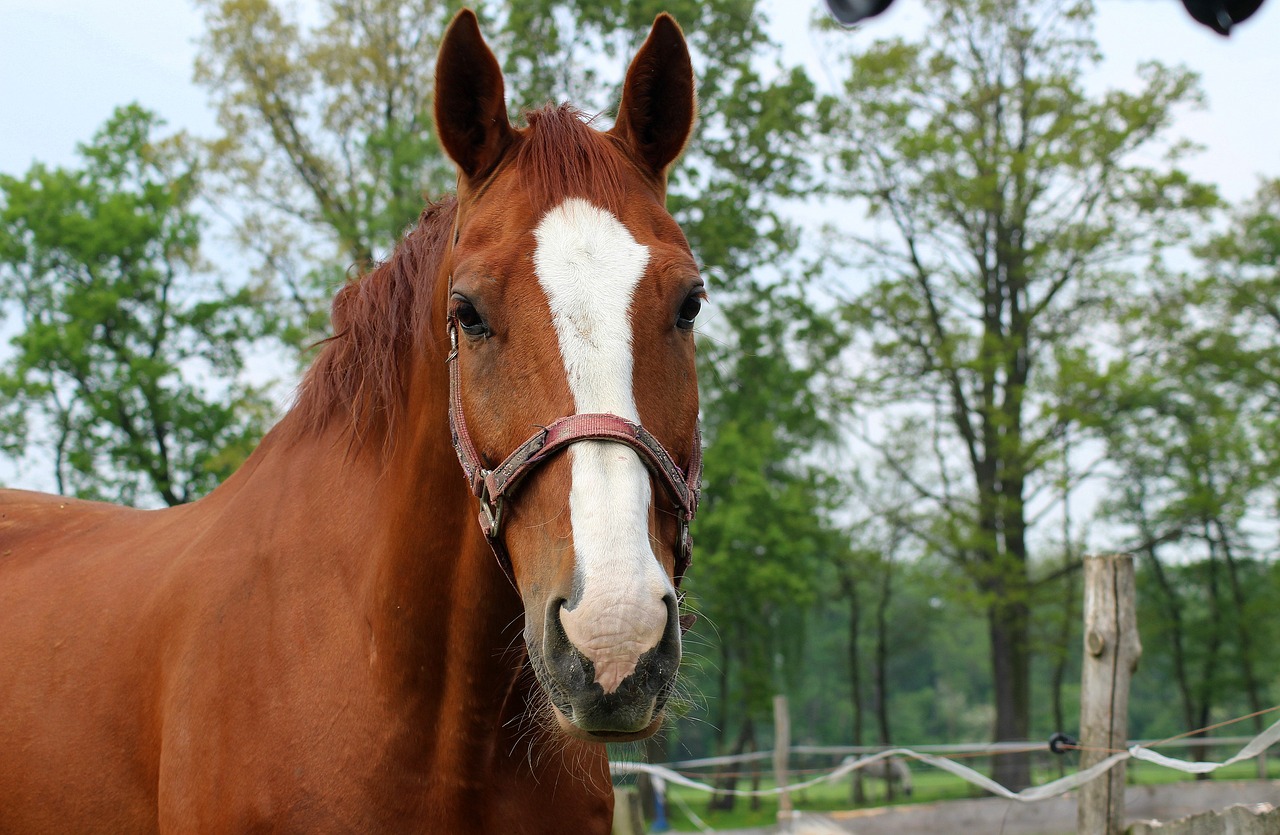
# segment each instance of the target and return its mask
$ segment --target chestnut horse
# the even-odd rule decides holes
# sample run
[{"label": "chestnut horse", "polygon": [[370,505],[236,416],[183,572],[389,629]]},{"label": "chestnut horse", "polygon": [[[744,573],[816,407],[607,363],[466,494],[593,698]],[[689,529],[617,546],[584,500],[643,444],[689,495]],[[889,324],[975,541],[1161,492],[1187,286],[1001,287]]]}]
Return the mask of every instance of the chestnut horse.
[{"label": "chestnut horse", "polygon": [[438,137],[459,170],[457,197],[429,207],[386,262],[341,290],[333,305],[333,332],[302,382],[296,403],[234,475],[202,501],[150,512],[11,490],[0,496],[0,832],[282,832],[593,833],[611,830],[612,794],[605,742],[643,737],[658,728],[681,652],[676,600],[700,458],[692,326],[704,288],[685,238],[665,208],[666,172],[687,141],[696,114],[691,66],[683,35],[671,17],[662,14],[628,70],[615,126],[599,133],[570,107],[544,107],[518,129],[507,120],[502,74],[470,11],[451,23],[439,49],[435,106]]}]

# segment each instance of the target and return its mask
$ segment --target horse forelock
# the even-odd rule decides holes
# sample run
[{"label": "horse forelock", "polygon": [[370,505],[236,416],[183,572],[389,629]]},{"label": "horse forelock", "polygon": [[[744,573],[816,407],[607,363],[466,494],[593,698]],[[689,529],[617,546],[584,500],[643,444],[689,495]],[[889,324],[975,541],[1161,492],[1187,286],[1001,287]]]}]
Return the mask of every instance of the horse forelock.
[{"label": "horse forelock", "polygon": [[521,187],[533,206],[544,212],[570,198],[581,198],[618,214],[629,192],[627,183],[638,176],[638,171],[615,142],[606,134],[591,128],[591,118],[570,104],[550,105],[524,113],[529,127],[523,131],[514,159]]}]

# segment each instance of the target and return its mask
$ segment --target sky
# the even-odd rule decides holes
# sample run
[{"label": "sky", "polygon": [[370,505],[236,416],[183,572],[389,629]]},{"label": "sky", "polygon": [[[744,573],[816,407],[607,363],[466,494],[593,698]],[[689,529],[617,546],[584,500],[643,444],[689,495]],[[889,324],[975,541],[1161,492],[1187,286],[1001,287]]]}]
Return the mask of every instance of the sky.
[{"label": "sky", "polygon": [[[115,106],[134,100],[160,113],[172,126],[206,136],[214,133],[214,119],[203,91],[191,83],[195,43],[202,26],[194,5],[183,0],[132,0],[128,4],[101,0],[0,0],[0,172],[21,174],[37,159],[50,164],[73,163],[75,144],[89,138]],[[1272,85],[1280,83],[1280,0],[1271,0],[1229,38],[1222,38],[1191,20],[1176,0],[1099,0],[1098,39],[1106,62],[1094,82],[1101,87],[1135,87],[1137,62],[1153,58],[1169,63],[1183,63],[1201,74],[1210,105],[1205,112],[1181,114],[1179,132],[1208,149],[1189,165],[1195,175],[1219,183],[1226,197],[1238,200],[1253,192],[1258,174],[1280,175],[1280,96]],[[765,0],[787,61],[806,63],[820,81],[831,74],[822,64],[820,40],[807,27],[821,0]],[[899,34],[916,35],[924,30],[925,10],[920,0],[898,0],[888,12],[843,35],[856,43]]]}]

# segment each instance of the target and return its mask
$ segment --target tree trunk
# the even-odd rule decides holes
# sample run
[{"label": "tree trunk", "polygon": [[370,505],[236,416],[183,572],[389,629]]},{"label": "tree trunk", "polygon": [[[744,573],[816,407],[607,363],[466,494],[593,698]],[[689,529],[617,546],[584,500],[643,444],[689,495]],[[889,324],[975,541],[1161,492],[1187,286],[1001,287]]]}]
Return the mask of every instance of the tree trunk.
[{"label": "tree trunk", "polygon": [[[849,606],[848,656],[850,681],[850,695],[852,711],[852,741],[854,746],[862,746],[864,722],[860,654],[859,642],[860,638],[860,601],[857,580],[847,571],[842,578],[842,584]],[[852,789],[852,800],[855,805],[866,802],[861,770],[855,770],[853,774]]]},{"label": "tree trunk", "polygon": [[[1001,497],[998,505],[1002,531],[1003,549],[1001,571],[1004,596],[996,601],[997,632],[1007,654],[1005,676],[997,673],[995,683],[997,698],[997,739],[1003,741],[1025,741],[1030,737],[1031,616],[1024,495],[1025,485],[1020,457],[1010,456],[1001,471]],[[1031,785],[1030,755],[1022,753],[998,756],[1000,764],[994,771],[997,780],[1015,791]],[[1006,442],[1021,445],[1020,385],[1025,379],[1025,369],[1016,358],[1010,371],[1010,389],[1005,409],[1009,427]],[[1022,351],[1017,350],[1014,357],[1021,357]],[[1002,704],[1007,715],[1001,717]],[[1013,299],[1016,308],[1016,293]]]},{"label": "tree trunk", "polygon": [[[1074,606],[1075,600],[1075,576],[1069,571],[1061,578],[1064,588],[1061,595],[1062,605],[1060,626],[1052,675],[1052,703],[1054,727],[1055,731],[1064,731],[1066,724],[1063,695],[1063,690],[1070,653],[1068,649],[1070,645],[1073,622],[1076,618]],[[1057,757],[1059,776],[1063,777],[1066,773],[1065,757]],[[1067,552],[1067,561],[1072,560],[1069,546]]]},{"label": "tree trunk", "polygon": [[891,745],[893,738],[888,721],[888,600],[892,591],[891,576],[891,562],[886,561],[881,579],[881,590],[876,606],[876,719],[879,730],[879,745]]},{"label": "tree trunk", "polygon": [[[1228,531],[1221,518],[1215,517],[1214,523],[1228,570],[1228,577],[1236,613],[1235,623],[1240,655],[1241,674],[1253,717],[1254,733],[1261,733],[1264,728],[1261,712],[1265,706],[1254,665],[1255,650],[1251,631],[1247,628],[1245,611],[1247,602],[1239,574]],[[1266,761],[1264,752],[1256,758],[1258,779],[1266,779]]]},{"label": "tree trunk", "polygon": [[1184,728],[1189,730],[1193,727],[1196,714],[1194,693],[1187,670],[1182,613],[1183,601],[1165,572],[1158,555],[1155,534],[1148,527],[1144,509],[1140,508],[1141,520],[1140,529],[1146,545],[1143,550],[1161,593],[1172,629],[1170,641],[1175,680],[1181,699]]},{"label": "tree trunk", "polygon": [[[1005,599],[997,598],[988,608],[992,665],[996,706],[995,741],[1025,741],[1029,734],[1029,655],[1028,641],[1029,613],[1024,594]],[[1030,785],[1030,760],[1025,753],[997,755],[993,757],[993,779],[1012,790],[1017,791]]]},{"label": "tree trunk", "polygon": [[[888,660],[888,610],[891,592],[891,560],[886,556],[882,565],[881,585],[876,614],[876,635],[875,680],[877,716],[879,733],[879,744],[885,746],[892,745],[892,736],[889,715],[889,692],[887,664]],[[894,793],[892,780],[886,780],[887,800],[893,801]]]},{"label": "tree trunk", "polygon": [[[1002,472],[1008,465],[983,459],[979,475],[979,529],[983,542],[978,578],[979,587],[986,593],[992,678],[995,704],[994,742],[1025,741],[1029,736],[1030,648],[1029,580],[1027,573],[1024,509],[1022,498],[1023,480],[1013,472]],[[993,779],[1015,792],[1030,785],[1030,761],[1026,754],[999,754],[992,758]],[[991,436],[986,441],[993,450],[1002,440]]]},{"label": "tree trunk", "polygon": [[[1052,706],[1054,730],[1062,733],[1066,727],[1063,694],[1073,623],[1075,618],[1074,603],[1075,579],[1069,570],[1074,560],[1072,545],[1072,520],[1070,496],[1071,473],[1070,462],[1072,447],[1069,427],[1063,429],[1063,449],[1062,453],[1063,469],[1062,489],[1063,519],[1062,529],[1064,556],[1064,565],[1061,619],[1051,678]],[[1056,758],[1060,778],[1066,776],[1066,758],[1060,756]]]},{"label": "tree trunk", "polygon": [[[728,726],[729,700],[728,696],[731,655],[729,651],[729,642],[723,635],[720,644],[720,658],[718,682],[718,715],[715,727],[715,751],[722,755],[726,753],[726,730]],[[738,767],[734,765],[729,767],[717,767],[713,784],[722,789],[736,787],[736,779],[722,775]],[[709,799],[708,810],[733,808],[733,796],[714,792]],[[738,747],[732,754],[742,753]],[[742,744],[740,735],[737,745]]]},{"label": "tree trunk", "polygon": [[[1206,521],[1204,529],[1209,546],[1208,580],[1210,624],[1208,645],[1198,688],[1198,711],[1191,729],[1210,725],[1212,708],[1217,689],[1216,680],[1222,637],[1220,592],[1219,587],[1219,563],[1215,541],[1208,536],[1208,525]],[[1206,745],[1198,745],[1193,748],[1196,761],[1208,761],[1212,750]],[[1210,774],[1198,774],[1196,780],[1209,780]]]},{"label": "tree trunk", "polygon": [[[646,820],[652,820],[656,817],[657,803],[652,776],[646,773],[637,776],[637,787],[641,802],[642,811]],[[643,761],[647,763],[662,763],[667,761],[667,738],[663,729],[642,741]]]},{"label": "tree trunk", "polygon": [[[708,810],[730,811],[735,807],[737,796],[731,792],[736,789],[742,767],[742,763],[732,763],[718,768],[714,783],[719,791],[711,796],[708,806]],[[753,721],[751,716],[747,714],[742,723],[731,754],[737,756],[745,753],[748,747],[754,752],[756,745]],[[755,784],[758,785],[758,775],[754,775]]]}]

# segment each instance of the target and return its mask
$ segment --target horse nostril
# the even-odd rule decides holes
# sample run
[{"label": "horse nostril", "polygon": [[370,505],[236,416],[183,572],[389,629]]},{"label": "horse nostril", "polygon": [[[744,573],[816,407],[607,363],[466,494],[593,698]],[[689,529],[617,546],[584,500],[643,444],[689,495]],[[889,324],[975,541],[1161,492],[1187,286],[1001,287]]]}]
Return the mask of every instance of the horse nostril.
[{"label": "horse nostril", "polygon": [[667,610],[668,621],[678,621],[679,614],[678,607],[678,601],[674,593],[669,593],[663,596],[662,601]]},{"label": "horse nostril", "polygon": [[566,601],[563,597],[548,601],[543,627],[541,654],[542,661],[561,687],[572,693],[589,687],[593,676],[590,661],[581,653],[566,633],[560,614],[566,610]]},{"label": "horse nostril", "polygon": [[565,598],[557,598],[548,602],[544,619],[544,631],[543,642],[549,656],[565,650],[572,646],[566,634],[560,617],[565,608],[567,603]]}]

